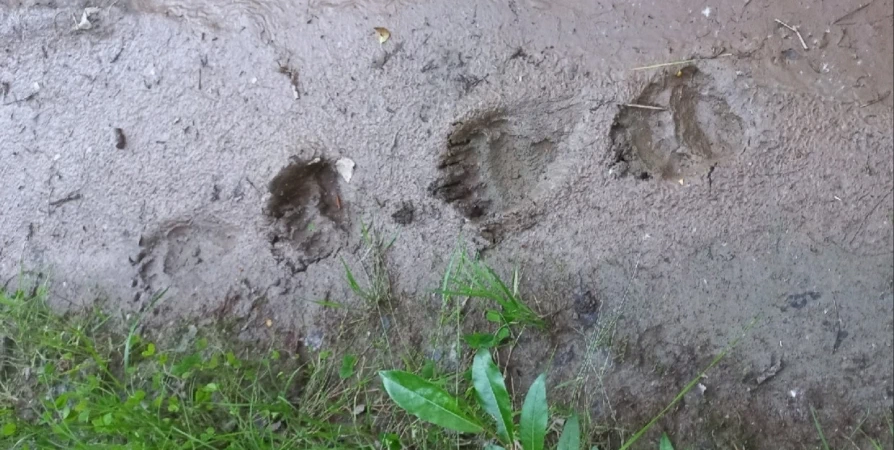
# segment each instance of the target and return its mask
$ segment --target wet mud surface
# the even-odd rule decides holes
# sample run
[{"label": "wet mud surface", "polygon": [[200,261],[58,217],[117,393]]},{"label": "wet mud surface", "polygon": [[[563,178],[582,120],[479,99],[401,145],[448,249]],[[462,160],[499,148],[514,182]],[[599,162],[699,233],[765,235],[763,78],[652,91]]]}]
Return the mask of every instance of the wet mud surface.
[{"label": "wet mud surface", "polygon": [[[663,407],[683,385],[757,317],[746,338],[660,426],[696,448],[814,448],[811,406],[840,446],[866,412],[881,421],[894,402],[894,183],[892,2],[695,2],[618,4],[606,2],[288,2],[133,1],[94,5],[77,2],[4,2],[0,7],[0,205],[0,282],[13,283],[21,268],[40,270],[50,278],[62,308],[100,297],[128,312],[146,307],[154,292],[169,289],[159,320],[237,318],[248,325],[271,319],[274,331],[316,347],[327,343],[327,313],[315,301],[358,302],[344,282],[343,260],[354,265],[362,257],[361,228],[372,223],[385,235],[399,235],[386,256],[395,294],[394,326],[421,342],[437,315],[440,299],[432,297],[457,241],[483,253],[501,273],[521,267],[521,292],[554,323],[549,333],[525,333],[507,368],[517,391],[546,369],[553,385],[587,373],[591,415],[608,423],[641,423]],[[357,162],[351,182],[339,175],[333,163],[343,157]],[[392,38],[380,45],[372,27],[389,28]],[[83,27],[85,6],[102,6]],[[599,337],[613,328],[611,346]]]},{"label": "wet mud surface", "polygon": [[649,85],[634,103],[623,106],[624,110],[617,118],[612,130],[618,167],[618,175],[630,172],[641,180],[647,180],[654,177],[669,181],[677,181],[707,173],[718,163],[733,153],[743,140],[743,128],[742,119],[731,111],[722,94],[711,89],[709,80],[692,66],[685,66]]}]

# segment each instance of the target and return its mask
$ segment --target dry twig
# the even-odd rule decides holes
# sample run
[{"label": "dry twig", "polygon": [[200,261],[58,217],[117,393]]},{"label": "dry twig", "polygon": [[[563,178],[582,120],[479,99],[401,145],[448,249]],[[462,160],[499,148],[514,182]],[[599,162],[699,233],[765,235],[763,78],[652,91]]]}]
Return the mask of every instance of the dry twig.
[{"label": "dry twig", "polygon": [[809,49],[806,43],[798,29],[787,24],[778,19],[775,19],[775,22],[790,30],[796,34],[804,50],[809,50]]},{"label": "dry twig", "polygon": [[633,108],[637,108],[642,109],[660,111],[665,111],[668,109],[667,108],[655,106],[639,104],[631,104],[627,103],[629,104],[622,104],[621,106]]}]

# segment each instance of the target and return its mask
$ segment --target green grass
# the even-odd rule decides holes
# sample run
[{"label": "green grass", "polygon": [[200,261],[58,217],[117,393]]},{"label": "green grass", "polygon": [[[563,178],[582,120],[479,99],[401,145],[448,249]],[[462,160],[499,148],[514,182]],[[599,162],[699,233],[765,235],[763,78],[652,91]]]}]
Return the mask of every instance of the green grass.
[{"label": "green grass", "polygon": [[510,282],[508,286],[494,270],[477,257],[469,257],[464,250],[458,250],[451,259],[451,263],[444,278],[440,292],[444,298],[455,297],[485,300],[486,316],[489,321],[509,326],[530,326],[540,329],[546,328],[547,324],[543,318],[532,310],[528,304],[523,300],[519,292],[520,273],[518,269],[513,270]]},{"label": "green grass", "polygon": [[[882,443],[882,440],[871,436],[864,431],[864,427],[871,414],[867,411],[854,428],[853,432],[849,435],[843,437],[846,442],[852,446],[851,448],[881,450],[885,448]],[[822,450],[830,450],[833,448],[829,443],[823,430],[823,427],[813,406],[810,406],[811,417]],[[890,414],[885,416],[885,419],[888,437],[894,442],[894,420]],[[858,433],[866,445],[861,446],[858,442]]]},{"label": "green grass", "polygon": [[389,308],[392,302],[391,281],[386,265],[385,255],[395,242],[396,237],[387,240],[374,229],[372,225],[361,224],[361,234],[364,250],[359,260],[367,280],[364,287],[346,261],[343,264],[348,284],[353,292],[370,306],[377,309]]},{"label": "green grass", "polygon": [[810,409],[812,418],[819,438],[822,444],[822,450],[830,450],[829,444],[826,439],[821,426],[817,417],[815,409],[811,405]]},{"label": "green grass", "polygon": [[[322,446],[344,448],[369,448],[377,441],[367,415],[358,414],[357,403],[369,381],[360,371],[345,373],[342,360],[323,352],[307,363],[271,347],[240,350],[226,340],[200,336],[181,349],[175,342],[157,342],[136,333],[137,327],[118,322],[96,310],[81,314],[59,315],[46,305],[46,292],[41,289],[34,296],[20,291],[10,294],[0,293],[0,334],[3,340],[0,381],[0,448],[11,449],[112,449],[116,448],[177,449],[225,448],[240,449],[280,449]],[[242,354],[260,355],[243,359]]]},{"label": "green grass", "polygon": [[[446,431],[408,415],[389,400],[376,373],[394,368],[412,374],[473,406],[477,402],[471,371],[466,369],[475,351],[463,331],[462,315],[468,302],[479,302],[495,329],[483,331],[499,338],[477,348],[479,353],[501,347],[509,351],[526,328],[535,333],[547,333],[549,324],[526,304],[519,292],[520,272],[514,269],[507,284],[481,260],[456,251],[438,288],[443,302],[440,325],[457,348],[457,366],[447,370],[423,356],[421,350],[396,345],[389,336],[400,331],[383,326],[383,316],[397,314],[385,257],[391,243],[364,226],[365,253],[353,266],[362,268],[362,282],[345,263],[346,282],[362,301],[356,310],[341,306],[334,310],[345,316],[332,346],[300,355],[288,351],[275,341],[240,342],[220,326],[197,330],[184,322],[156,332],[143,321],[166,297],[160,291],[143,312],[120,320],[97,308],[60,314],[47,305],[47,287],[0,294],[0,449],[181,449],[402,448],[439,449],[476,448],[495,440],[495,433],[477,436]],[[673,397],[668,406],[623,439],[622,450],[639,444],[661,418],[674,408],[687,392],[736,345],[737,339]],[[574,414],[575,400],[560,396],[550,403],[550,417],[579,417],[584,449],[596,444],[593,431],[609,424],[592,423],[588,414]],[[587,345],[611,346],[615,332],[614,320]],[[859,437],[877,450],[883,446],[860,429],[865,418],[847,440]],[[815,411],[811,414],[823,449],[830,448]],[[558,443],[558,427],[551,427],[545,442]],[[372,333],[356,333],[361,323],[374,324]],[[468,412],[479,418],[487,416],[475,405]],[[347,329],[367,338],[347,337]]]}]

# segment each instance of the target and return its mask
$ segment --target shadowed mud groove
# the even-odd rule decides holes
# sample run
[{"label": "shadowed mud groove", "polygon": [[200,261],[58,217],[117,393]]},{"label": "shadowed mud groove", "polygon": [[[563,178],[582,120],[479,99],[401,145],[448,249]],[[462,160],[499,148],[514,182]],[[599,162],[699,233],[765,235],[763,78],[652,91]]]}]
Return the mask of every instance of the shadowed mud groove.
[{"label": "shadowed mud groove", "polygon": [[[712,167],[728,158],[738,146],[742,146],[743,127],[741,119],[733,113],[723,96],[713,88],[710,78],[700,72],[694,67],[688,66],[675,73],[670,73],[658,81],[651,83],[631,105],[627,105],[616,118],[611,133],[616,163],[625,166],[626,173],[644,180],[654,178],[675,181],[709,172]],[[655,107],[663,109],[648,109],[643,107]]]},{"label": "shadowed mud groove", "polygon": [[268,201],[265,213],[271,221],[272,228],[268,236],[273,256],[294,273],[305,271],[309,265],[329,256],[339,249],[346,230],[347,221],[346,205],[342,202],[338,185],[338,175],[331,161],[317,158],[308,162],[296,159],[281,170],[270,182],[268,186],[271,196]]}]

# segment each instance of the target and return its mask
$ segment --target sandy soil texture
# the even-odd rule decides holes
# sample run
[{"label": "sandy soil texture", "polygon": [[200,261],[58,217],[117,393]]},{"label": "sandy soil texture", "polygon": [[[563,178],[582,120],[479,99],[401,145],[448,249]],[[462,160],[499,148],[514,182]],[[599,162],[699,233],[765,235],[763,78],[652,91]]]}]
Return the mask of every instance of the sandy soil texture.
[{"label": "sandy soil texture", "polygon": [[[2,1],[0,17],[0,283],[13,283],[21,269],[39,270],[51,279],[61,307],[100,298],[126,311],[143,309],[154,291],[169,288],[160,323],[177,318],[236,318],[250,324],[272,319],[274,332],[326,341],[326,313],[315,300],[356,303],[345,282],[342,261],[358,263],[361,225],[373,223],[382,234],[398,236],[387,258],[401,315],[394,320],[409,335],[424,335],[440,308],[433,294],[458,241],[478,250],[501,272],[520,267],[522,292],[554,323],[549,333],[524,335],[509,365],[517,390],[547,369],[554,385],[579,373],[598,373],[588,385],[605,400],[589,405],[593,416],[625,424],[648,418],[757,316],[747,338],[662,425],[699,448],[732,448],[730,443],[748,441],[756,448],[801,448],[815,438],[809,407],[815,407],[828,429],[849,430],[865,415],[881,418],[894,406],[894,99],[893,1],[692,0],[643,2],[510,0],[506,2],[209,0]],[[619,317],[612,347],[592,345],[610,317]],[[340,157],[356,162],[350,183],[334,167]],[[387,27],[392,36],[381,44],[373,27]]]}]

